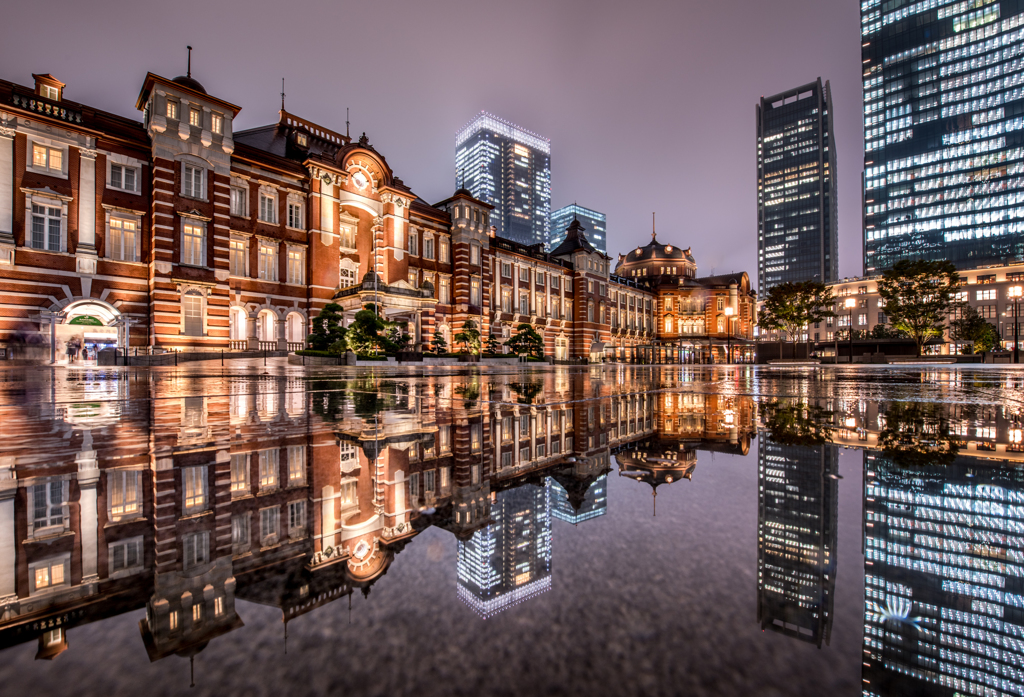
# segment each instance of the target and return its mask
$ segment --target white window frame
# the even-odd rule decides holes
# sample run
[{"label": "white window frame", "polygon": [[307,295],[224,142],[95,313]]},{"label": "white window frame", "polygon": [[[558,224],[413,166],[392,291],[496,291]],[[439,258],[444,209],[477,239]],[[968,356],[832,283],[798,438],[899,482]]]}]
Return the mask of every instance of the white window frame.
[{"label": "white window frame", "polygon": [[184,570],[189,571],[204,566],[210,562],[210,547],[209,543],[210,533],[206,530],[185,534],[182,538],[182,563]]},{"label": "white window frame", "polygon": [[439,262],[444,263],[450,263],[450,243],[447,237],[439,239],[438,258]]},{"label": "white window frame", "polygon": [[[113,161],[108,155],[107,164],[107,187],[111,189],[131,193],[140,193],[141,189],[141,168],[136,164],[130,164],[127,162]],[[132,187],[127,186],[127,173],[132,173]],[[114,181],[115,177],[115,172],[120,180],[119,184]]]},{"label": "white window frame", "polygon": [[281,537],[280,518],[280,507],[276,506],[261,508],[259,511],[259,525],[260,543],[261,547],[269,547],[277,544]]},{"label": "white window frame", "polygon": [[418,234],[415,230],[411,230],[408,236],[408,243],[407,251],[412,256],[419,256]]},{"label": "white window frame", "polygon": [[286,208],[287,220],[287,227],[291,229],[300,230],[305,230],[305,207],[304,202],[300,197],[290,193],[287,198]]},{"label": "white window frame", "polygon": [[177,100],[167,99],[165,107],[165,117],[169,119],[178,120],[180,112],[180,104]]},{"label": "white window frame", "polygon": [[[141,228],[141,217],[119,213],[107,213],[107,236],[105,242],[105,258],[128,262],[137,262],[140,258]],[[131,247],[131,255],[125,253],[127,247],[124,243],[125,237],[125,223],[129,223],[134,226],[133,234],[135,239]],[[115,244],[116,240],[120,244]]]},{"label": "white window frame", "polygon": [[[249,277],[249,258],[248,239],[233,237],[229,241],[229,271],[230,275],[238,277]],[[239,269],[239,260],[241,263]]]},{"label": "white window frame", "polygon": [[259,481],[259,489],[261,492],[266,491],[271,491],[280,488],[280,454],[279,449],[274,448],[258,451]]},{"label": "white window frame", "polygon": [[224,116],[222,114],[215,112],[211,112],[211,132],[218,135],[223,135]]},{"label": "white window frame", "polygon": [[203,108],[193,105],[189,105],[189,126],[192,127],[203,128]]},{"label": "white window frame", "polygon": [[306,479],[306,453],[305,446],[301,445],[287,446],[287,466],[288,486],[291,487],[305,485]]},{"label": "white window frame", "polygon": [[[71,556],[69,552],[53,557],[37,561],[29,564],[29,585],[30,597],[53,592],[62,588],[70,587]],[[40,578],[39,572],[45,570],[46,585],[37,585]],[[60,569],[60,579],[57,583],[53,581],[55,569]]]},{"label": "white window frame", "polygon": [[[183,336],[206,336],[207,332],[206,313],[206,297],[201,291],[195,290],[181,292],[181,324],[180,329]],[[186,318],[188,310],[188,305],[195,307],[196,300],[198,303],[202,333],[200,334],[190,334],[186,333]]]},{"label": "white window frame", "polygon": [[234,498],[245,496],[250,493],[250,483],[249,452],[243,453],[232,453],[230,457],[230,482],[229,486],[231,495]]},{"label": "white window frame", "polygon": [[[67,201],[34,194],[30,194],[26,198],[27,218],[25,246],[33,250],[60,253],[67,252]],[[35,220],[38,215],[43,220],[43,246],[38,248],[33,242]],[[50,244],[51,221],[59,220],[60,230],[60,237],[59,248],[53,249]],[[42,213],[35,211],[36,206],[42,208]],[[53,212],[59,211],[59,219]]]},{"label": "white window frame", "polygon": [[[30,538],[44,537],[64,533],[70,526],[69,508],[69,484],[67,480],[62,478],[51,478],[38,481],[29,486],[28,515],[28,533]],[[45,514],[37,519],[46,523],[36,526],[36,514],[39,510],[37,504],[40,488],[43,487]],[[55,491],[60,497],[61,501],[54,501],[54,495]]]},{"label": "white window frame", "polygon": [[[206,267],[206,227],[205,222],[190,218],[181,218],[181,264],[187,266]],[[192,243],[187,243],[187,238],[191,240],[198,240],[198,251]]]},{"label": "white window frame", "polygon": [[287,256],[286,263],[286,283],[296,285],[305,285],[305,257],[306,249],[303,247],[289,245],[286,249]]},{"label": "white window frame", "polygon": [[358,284],[358,264],[344,256],[339,263],[339,287],[346,287]]},{"label": "white window frame", "polygon": [[108,514],[111,520],[118,521],[139,518],[142,514],[142,471],[134,469],[116,469],[107,471],[107,486]]},{"label": "white window frame", "polygon": [[231,520],[232,524],[232,546],[234,554],[239,554],[249,550],[251,546],[251,512],[247,511],[232,516]]},{"label": "white window frame", "polygon": [[230,195],[230,214],[233,216],[247,218],[249,217],[248,200],[248,186],[243,182],[237,182],[233,180],[229,189]]},{"label": "white window frame", "polygon": [[259,241],[258,254],[258,278],[265,281],[274,282],[278,281],[279,250],[277,245],[272,242],[260,239]]},{"label": "white window frame", "polygon": [[278,224],[278,196],[276,191],[265,187],[260,187],[258,194],[258,220],[263,223],[275,225]]},{"label": "white window frame", "polygon": [[[144,570],[144,537],[140,535],[130,538],[108,543],[108,569],[109,577],[113,579],[138,574]],[[121,565],[118,565],[118,553],[120,549]],[[131,559],[134,553],[134,560]]]},{"label": "white window frame", "polygon": [[60,101],[60,89],[52,85],[44,85],[40,85],[40,97],[54,101]]},{"label": "white window frame", "polygon": [[[48,138],[34,137],[29,140],[27,156],[26,169],[36,173],[63,179],[68,179],[68,168],[69,146]],[[44,153],[44,165],[36,165],[36,152],[37,148]],[[51,166],[54,152],[60,152],[60,167]]]},{"label": "white window frame", "polygon": [[451,286],[450,277],[446,275],[442,275],[439,280],[439,291],[438,302],[441,304],[451,304]]},{"label": "white window frame", "polygon": [[198,200],[206,200],[205,189],[206,191],[206,167],[192,161],[182,161],[181,166],[181,196]]},{"label": "white window frame", "polygon": [[307,516],[307,508],[305,500],[297,500],[288,502],[288,536],[292,539],[298,539],[305,537]]},{"label": "white window frame", "polygon": [[470,244],[470,265],[474,265],[479,266],[481,263],[481,253],[480,246],[475,244]]},{"label": "white window frame", "polygon": [[209,506],[209,486],[207,465],[185,467],[181,468],[182,496],[182,505],[186,516],[206,510]]},{"label": "white window frame", "polygon": [[423,259],[433,260],[435,255],[434,238],[432,234],[424,232],[423,237]]}]

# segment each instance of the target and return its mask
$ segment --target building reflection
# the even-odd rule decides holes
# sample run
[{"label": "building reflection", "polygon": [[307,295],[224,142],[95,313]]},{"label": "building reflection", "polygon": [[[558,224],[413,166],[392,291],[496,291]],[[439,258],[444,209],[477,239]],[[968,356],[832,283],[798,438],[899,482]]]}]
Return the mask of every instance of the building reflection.
[{"label": "building reflection", "polygon": [[575,524],[605,513],[611,451],[654,436],[655,395],[622,386],[645,376],[559,371],[540,378],[539,390],[519,383],[513,388],[480,376],[412,381],[306,379],[272,375],[195,379],[181,375],[71,373],[59,401],[56,385],[35,386],[26,406],[0,406],[8,442],[0,467],[0,648],[38,641],[37,658],[50,659],[69,649],[69,629],[142,608],[141,639],[151,662],[175,655],[192,659],[214,640],[243,626],[238,599],[280,609],[286,635],[288,621],[357,592],[367,595],[405,547],[430,525],[450,532],[458,539],[458,597],[486,617],[552,586],[552,516]]}]

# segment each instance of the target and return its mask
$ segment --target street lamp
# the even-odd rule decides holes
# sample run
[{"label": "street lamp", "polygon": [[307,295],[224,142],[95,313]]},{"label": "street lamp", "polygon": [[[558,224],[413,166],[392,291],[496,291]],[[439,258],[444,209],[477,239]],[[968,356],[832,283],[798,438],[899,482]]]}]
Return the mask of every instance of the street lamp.
[{"label": "street lamp", "polygon": [[1017,285],[1008,289],[1008,297],[1013,299],[1014,303],[1014,364],[1019,363],[1019,303],[1022,297],[1022,286]]},{"label": "street lamp", "polygon": [[727,347],[727,364],[732,364],[731,347],[732,321],[732,317],[735,311],[731,306],[728,306],[723,309],[727,319]]},{"label": "street lamp", "polygon": [[850,356],[849,362],[853,364],[853,310],[856,305],[856,299],[850,297],[845,300],[844,305],[849,311],[850,322],[849,323],[849,334]]}]

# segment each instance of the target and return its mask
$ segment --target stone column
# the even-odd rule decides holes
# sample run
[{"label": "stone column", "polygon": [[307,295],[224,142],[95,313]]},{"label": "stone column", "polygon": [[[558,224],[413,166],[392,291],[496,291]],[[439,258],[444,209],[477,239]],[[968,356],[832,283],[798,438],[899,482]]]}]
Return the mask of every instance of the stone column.
[{"label": "stone column", "polygon": [[15,497],[17,490],[17,482],[13,476],[15,457],[0,458],[0,614],[4,605],[16,600],[16,554],[15,511]]},{"label": "stone column", "polygon": [[275,322],[277,330],[277,350],[282,351],[287,351],[286,323],[286,319],[275,319]]},{"label": "stone column", "polygon": [[257,337],[257,329],[258,313],[255,314],[251,313],[248,315],[247,330],[247,334],[248,350],[258,350],[259,346],[259,341]]},{"label": "stone column", "polygon": [[14,140],[15,136],[14,121],[6,123],[0,123],[0,265],[10,265],[14,263],[14,251],[15,241],[13,233],[14,175]]},{"label": "stone column", "polygon": [[100,477],[95,450],[86,450],[76,455],[78,470],[78,480],[80,492],[80,523],[83,584],[98,581],[98,528],[97,485]]},{"label": "stone column", "polygon": [[[78,238],[75,250],[76,256],[76,271],[80,274],[93,275],[97,270],[96,231],[96,165],[97,151],[83,148],[78,150],[80,155],[79,166],[78,222]],[[91,284],[83,282],[82,289],[83,296],[90,296]]]}]

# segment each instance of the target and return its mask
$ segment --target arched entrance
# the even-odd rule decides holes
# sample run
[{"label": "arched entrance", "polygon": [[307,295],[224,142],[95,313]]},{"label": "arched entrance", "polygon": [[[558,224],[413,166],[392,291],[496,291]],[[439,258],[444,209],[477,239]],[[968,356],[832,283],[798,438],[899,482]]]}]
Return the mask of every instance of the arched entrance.
[{"label": "arched entrance", "polygon": [[121,313],[109,303],[95,299],[82,299],[68,304],[63,310],[63,319],[54,327],[55,357],[57,363],[96,365],[99,350],[123,348],[127,344],[126,329]]}]

